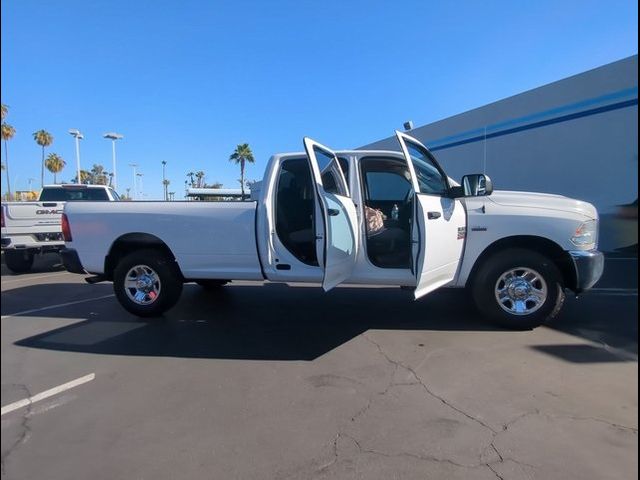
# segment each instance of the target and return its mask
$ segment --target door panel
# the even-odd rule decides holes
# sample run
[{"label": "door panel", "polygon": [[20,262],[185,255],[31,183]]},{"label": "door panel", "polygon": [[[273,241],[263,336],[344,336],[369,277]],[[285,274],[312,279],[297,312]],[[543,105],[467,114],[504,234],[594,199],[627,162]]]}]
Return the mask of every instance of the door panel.
[{"label": "door panel", "polygon": [[350,218],[356,219],[356,210],[354,205],[349,199],[344,197],[340,198],[336,195],[325,192],[324,203],[326,207],[327,217],[325,263],[325,268],[323,284],[323,289],[328,290],[341,283],[349,277],[355,264],[356,254],[356,231],[350,222]]},{"label": "door panel", "polygon": [[349,196],[348,187],[343,173],[335,153],[326,147],[308,138],[304,138],[304,146],[310,163],[315,185],[321,213],[316,216],[316,238],[317,256],[324,271],[323,288],[326,292],[350,277],[356,262],[358,245],[358,236],[356,208]]},{"label": "door panel", "polygon": [[413,243],[414,249],[413,254],[417,284],[414,294],[416,299],[421,297],[452,281],[455,277],[462,255],[466,233],[466,215],[462,203],[458,200],[427,195],[418,194],[416,204],[417,228],[413,229],[414,234]]},{"label": "door panel", "polygon": [[415,299],[419,298],[452,281],[455,277],[463,252],[466,235],[466,213],[460,201],[449,197],[449,189],[448,178],[435,158],[425,146],[415,139],[403,133],[395,132],[406,160],[409,164],[416,192],[415,213],[412,232],[414,269],[416,281]]}]

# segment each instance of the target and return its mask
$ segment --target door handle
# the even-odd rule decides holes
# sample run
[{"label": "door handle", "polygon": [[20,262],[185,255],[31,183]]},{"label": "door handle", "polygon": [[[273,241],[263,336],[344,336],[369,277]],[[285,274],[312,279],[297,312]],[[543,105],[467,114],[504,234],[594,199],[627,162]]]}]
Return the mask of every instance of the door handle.
[{"label": "door handle", "polygon": [[427,213],[428,220],[429,219],[437,219],[441,217],[441,213],[436,211],[431,211]]},{"label": "door handle", "polygon": [[339,215],[340,211],[338,209],[334,209],[330,208],[327,211],[328,215],[331,216],[335,216]]}]

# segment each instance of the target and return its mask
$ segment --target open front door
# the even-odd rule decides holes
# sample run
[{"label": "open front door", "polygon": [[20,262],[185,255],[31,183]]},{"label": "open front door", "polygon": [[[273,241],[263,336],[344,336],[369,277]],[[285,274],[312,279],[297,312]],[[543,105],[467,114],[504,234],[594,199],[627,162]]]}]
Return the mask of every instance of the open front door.
[{"label": "open front door", "polygon": [[316,248],[319,262],[324,271],[323,288],[327,291],[349,278],[355,264],[358,245],[356,208],[350,197],[348,186],[336,156],[330,149],[310,139],[305,137],[304,144],[310,164],[321,214],[316,215]]},{"label": "open front door", "polygon": [[414,204],[414,221],[412,225],[413,261],[413,270],[416,276],[415,299],[419,298],[442,286],[446,285],[454,279],[462,257],[466,233],[466,215],[464,207],[460,201],[451,197],[448,178],[429,150],[417,140],[403,133],[396,131],[397,137],[412,174],[416,196]]}]

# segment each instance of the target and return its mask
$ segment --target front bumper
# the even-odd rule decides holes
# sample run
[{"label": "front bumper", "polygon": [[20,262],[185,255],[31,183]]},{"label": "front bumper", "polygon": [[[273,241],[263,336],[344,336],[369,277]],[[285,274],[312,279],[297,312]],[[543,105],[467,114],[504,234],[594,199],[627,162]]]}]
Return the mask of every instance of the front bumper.
[{"label": "front bumper", "polygon": [[72,273],[83,274],[87,273],[83,267],[80,260],[76,250],[68,248],[65,248],[60,251],[60,255],[64,266],[67,270]]},{"label": "front bumper", "polygon": [[580,293],[591,288],[599,280],[603,273],[604,267],[604,257],[603,253],[596,250],[590,250],[588,251],[569,251],[574,267],[576,276],[575,293]]}]

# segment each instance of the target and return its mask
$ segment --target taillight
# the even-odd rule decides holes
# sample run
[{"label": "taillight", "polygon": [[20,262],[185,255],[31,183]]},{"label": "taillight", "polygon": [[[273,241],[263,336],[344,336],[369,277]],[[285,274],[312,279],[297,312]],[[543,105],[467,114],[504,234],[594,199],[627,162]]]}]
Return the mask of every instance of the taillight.
[{"label": "taillight", "polygon": [[62,230],[63,237],[65,242],[70,242],[72,241],[72,237],[71,233],[70,226],[67,216],[63,212],[61,220]]}]

